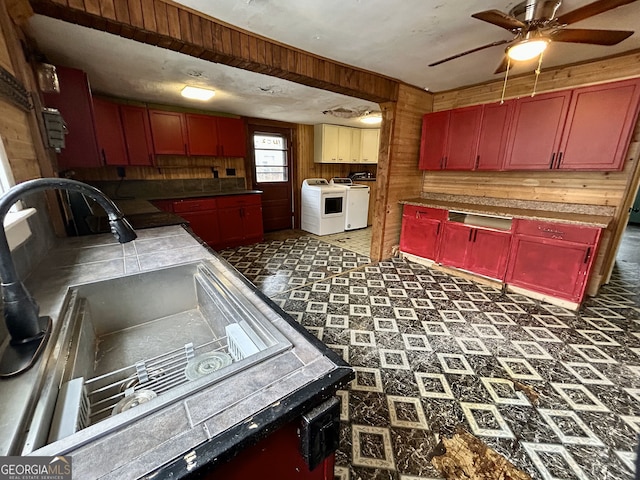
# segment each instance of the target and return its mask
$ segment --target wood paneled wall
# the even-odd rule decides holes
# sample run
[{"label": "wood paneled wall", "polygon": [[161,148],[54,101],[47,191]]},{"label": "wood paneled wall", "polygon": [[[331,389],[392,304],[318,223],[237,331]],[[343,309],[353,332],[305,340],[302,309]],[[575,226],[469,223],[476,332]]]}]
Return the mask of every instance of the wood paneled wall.
[{"label": "wood paneled wall", "polygon": [[[588,292],[593,295],[599,286],[608,280],[614,262],[617,246],[628,217],[628,199],[637,183],[638,169],[638,144],[640,140],[640,121],[627,155],[623,171],[619,172],[450,172],[424,172],[422,192],[468,195],[509,199],[612,206],[616,208],[615,216],[604,236]],[[640,54],[633,54],[585,64],[580,64],[542,72],[538,81],[537,93],[546,92],[640,76]],[[433,110],[438,111],[471,105],[499,101],[502,88],[502,81],[484,84],[435,94]],[[534,80],[533,73],[508,79],[506,98],[530,95]]]},{"label": "wood paneled wall", "polygon": [[432,94],[414,87],[400,85],[397,102],[390,102],[382,105],[383,119],[380,140],[380,151],[377,176],[376,209],[372,235],[371,256],[375,261],[391,257],[393,247],[399,243],[402,215],[402,208],[397,201],[418,195],[421,189],[422,175],[418,167],[422,115],[432,110],[433,102]]}]

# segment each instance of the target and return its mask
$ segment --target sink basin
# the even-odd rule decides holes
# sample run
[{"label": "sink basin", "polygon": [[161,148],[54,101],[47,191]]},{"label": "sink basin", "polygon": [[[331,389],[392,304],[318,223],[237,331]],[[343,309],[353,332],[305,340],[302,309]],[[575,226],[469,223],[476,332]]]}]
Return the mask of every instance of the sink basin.
[{"label": "sink basin", "polygon": [[254,304],[250,302],[213,262],[202,261],[103,281],[74,286],[69,289],[60,319],[62,325],[55,350],[59,352],[50,377],[54,383],[49,394],[50,414],[35,418],[28,450],[34,450],[46,444],[59,441],[74,443],[74,436],[81,443],[91,440],[168,404],[179,400],[291,347],[289,342]]}]

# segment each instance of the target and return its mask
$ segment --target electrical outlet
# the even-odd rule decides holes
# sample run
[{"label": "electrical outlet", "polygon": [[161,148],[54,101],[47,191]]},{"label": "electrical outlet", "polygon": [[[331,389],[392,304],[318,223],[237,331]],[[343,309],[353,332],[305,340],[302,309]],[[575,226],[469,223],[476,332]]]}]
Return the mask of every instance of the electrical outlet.
[{"label": "electrical outlet", "polygon": [[231,177],[236,176],[236,169],[234,168],[226,168],[226,175],[227,177]]},{"label": "electrical outlet", "polygon": [[116,169],[117,176],[120,178],[125,178],[126,176],[126,174],[125,167],[121,166],[117,166]]}]

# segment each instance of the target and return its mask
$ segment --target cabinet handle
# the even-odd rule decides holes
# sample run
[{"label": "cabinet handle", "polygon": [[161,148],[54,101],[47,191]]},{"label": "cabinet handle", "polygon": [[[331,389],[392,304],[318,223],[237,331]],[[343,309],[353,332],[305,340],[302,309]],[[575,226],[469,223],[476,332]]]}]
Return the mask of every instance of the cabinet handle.
[{"label": "cabinet handle", "polygon": [[477,155],[475,164],[474,169],[477,169],[479,165],[480,156],[478,155]]},{"label": "cabinet handle", "polygon": [[556,163],[556,168],[559,169],[562,160],[563,152],[560,152],[558,156],[557,165]]},{"label": "cabinet handle", "polygon": [[443,169],[446,169],[448,157],[446,155],[443,160]]},{"label": "cabinet handle", "polygon": [[555,158],[555,152],[553,152],[551,157],[550,166],[549,164],[549,169],[553,169],[553,166]]},{"label": "cabinet handle", "polygon": [[105,151],[106,150],[102,149],[101,150],[103,165],[105,165],[107,164]]},{"label": "cabinet handle", "polygon": [[470,229],[468,241],[472,241],[472,239],[474,231],[473,229]]},{"label": "cabinet handle", "polygon": [[188,152],[189,152],[187,144],[185,142],[184,147],[185,154],[189,155],[188,154]]},{"label": "cabinet handle", "polygon": [[436,236],[440,235],[439,234],[441,223],[438,223],[437,225]]},{"label": "cabinet handle", "polygon": [[474,230],[474,236],[473,240],[474,244],[476,242],[478,230],[476,230],[478,229]]},{"label": "cabinet handle", "polygon": [[588,247],[586,253],[583,263],[585,264],[588,263],[589,260],[591,255],[591,247]]}]

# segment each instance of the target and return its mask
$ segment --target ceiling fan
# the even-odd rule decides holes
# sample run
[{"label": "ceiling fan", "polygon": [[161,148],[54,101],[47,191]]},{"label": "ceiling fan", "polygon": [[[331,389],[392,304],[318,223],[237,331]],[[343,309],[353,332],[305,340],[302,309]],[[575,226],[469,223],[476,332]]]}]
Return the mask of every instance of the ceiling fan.
[{"label": "ceiling fan", "polygon": [[608,46],[618,44],[633,34],[633,31],[580,29],[566,29],[567,26],[574,23],[636,1],[637,0],[599,0],[556,17],[556,13],[562,2],[561,0],[526,0],[511,9],[509,14],[496,10],[490,10],[474,13],[472,17],[506,29],[516,35],[510,40],[501,40],[465,51],[430,64],[431,67],[498,45],[508,44],[502,62],[494,73],[500,73],[506,71],[510,60],[528,60],[539,56],[551,42],[560,42],[602,45]]}]

